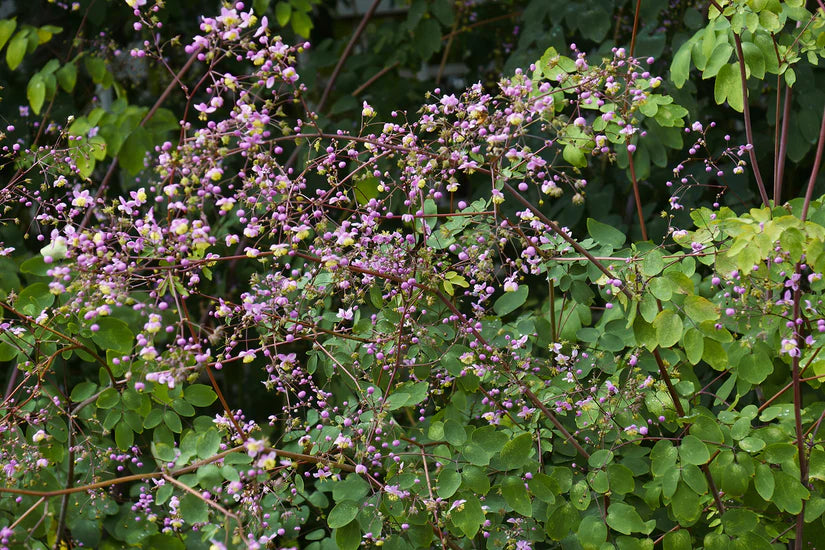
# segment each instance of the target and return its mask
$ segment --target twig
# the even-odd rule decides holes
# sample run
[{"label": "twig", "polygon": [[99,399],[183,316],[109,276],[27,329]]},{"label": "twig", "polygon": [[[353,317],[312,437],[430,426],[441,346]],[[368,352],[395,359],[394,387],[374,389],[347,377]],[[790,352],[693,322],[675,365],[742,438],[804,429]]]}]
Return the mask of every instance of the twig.
[{"label": "twig", "polygon": [[344,64],[348,58],[355,44],[360,37],[381,1],[382,0],[373,0],[372,4],[368,8],[341,55],[335,67],[316,107],[316,111],[320,113],[324,106],[335,83]]}]

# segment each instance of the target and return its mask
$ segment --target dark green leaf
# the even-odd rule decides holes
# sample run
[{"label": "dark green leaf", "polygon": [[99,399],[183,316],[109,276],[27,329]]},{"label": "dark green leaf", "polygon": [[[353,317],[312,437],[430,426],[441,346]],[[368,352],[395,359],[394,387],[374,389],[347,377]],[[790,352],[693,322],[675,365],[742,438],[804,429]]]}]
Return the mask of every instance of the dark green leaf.
[{"label": "dark green leaf", "polygon": [[350,500],[344,500],[336,504],[330,512],[327,518],[327,522],[330,528],[339,528],[346,525],[355,518],[360,508],[357,502]]},{"label": "dark green leaf", "polygon": [[624,233],[606,224],[600,222],[592,218],[587,218],[587,226],[588,232],[593,239],[599,244],[609,246],[615,249],[619,248],[625,243],[626,237]]},{"label": "dark green leaf", "polygon": [[530,433],[524,433],[509,441],[505,444],[501,451],[501,461],[507,469],[513,469],[521,467],[527,461],[529,457],[533,442],[532,437]]},{"label": "dark green leaf", "polygon": [[522,283],[515,292],[506,292],[495,301],[493,308],[497,315],[502,316],[502,317],[514,311],[524,304],[527,299],[529,290],[528,286]]}]

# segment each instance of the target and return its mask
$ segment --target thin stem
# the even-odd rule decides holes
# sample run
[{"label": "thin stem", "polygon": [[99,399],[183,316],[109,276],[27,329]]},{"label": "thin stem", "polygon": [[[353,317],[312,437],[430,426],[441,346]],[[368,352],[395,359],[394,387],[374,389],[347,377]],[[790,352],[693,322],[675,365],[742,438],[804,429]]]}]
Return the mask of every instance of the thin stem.
[{"label": "thin stem", "polygon": [[[797,353],[792,359],[792,372],[794,415],[797,448],[800,471],[800,481],[804,488],[808,483],[808,467],[804,432],[802,426],[802,402],[800,372],[800,357]],[[795,550],[802,550],[803,544],[804,516],[805,502],[803,499],[801,511],[797,514],[796,527]],[[801,313],[800,301],[801,297],[801,289],[796,289],[793,296],[793,312],[794,320],[800,319]],[[800,325],[795,324],[794,333],[797,342],[803,342]],[[796,273],[800,271],[799,265],[796,265]]]},{"label": "thin stem", "polygon": [[743,100],[743,111],[745,128],[749,146],[749,157],[762,201],[765,206],[770,206],[769,200],[762,176],[757,161],[753,136],[753,131],[749,108],[747,84],[747,80],[743,50],[740,36],[733,32],[739,64],[740,76]]},{"label": "thin stem", "polygon": [[335,67],[316,107],[317,112],[321,112],[337,79],[344,64],[350,55],[355,44],[365,29],[367,24],[372,17],[381,0],[374,0],[365,13],[341,55]]},{"label": "thin stem", "polygon": [[636,42],[638,29],[638,25],[640,16],[641,0],[637,0],[635,8],[634,19],[632,32],[631,41],[629,52],[629,56],[633,58]]},{"label": "thin stem", "polygon": [[788,132],[790,119],[790,115],[792,88],[786,85],[785,88],[785,94],[782,117],[781,134],[778,141],[778,154],[776,160],[776,175],[774,185],[774,207],[780,204],[783,183],[788,137]]},{"label": "thin stem", "polygon": [[353,91],[351,94],[354,98],[358,96],[366,89],[388,72],[395,68],[400,64],[397,61],[383,68]]},{"label": "thin stem", "polygon": [[630,171],[633,190],[640,226],[643,241],[648,241],[648,235],[644,219],[640,194],[638,182],[636,176],[633,158],[633,153],[628,149],[628,162]]}]

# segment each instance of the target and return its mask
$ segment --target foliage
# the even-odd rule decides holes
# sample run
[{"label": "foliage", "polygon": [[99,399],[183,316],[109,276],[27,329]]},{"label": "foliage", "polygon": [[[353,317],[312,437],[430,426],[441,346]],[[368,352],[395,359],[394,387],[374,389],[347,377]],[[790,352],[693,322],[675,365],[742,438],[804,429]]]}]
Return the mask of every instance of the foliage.
[{"label": "foliage", "polygon": [[[63,29],[10,17],[0,23],[10,80],[27,83],[10,111],[5,135],[0,240],[0,358],[10,373],[1,412],[0,544],[4,547],[187,548],[619,548],[799,548],[825,538],[825,448],[818,433],[825,414],[822,294],[825,287],[825,197],[813,200],[825,139],[823,118],[803,196],[781,203],[786,172],[802,170],[804,155],[791,156],[791,91],[823,56],[822,9],[811,14],[801,2],[712,2],[705,21],[695,9],[690,26],[651,37],[664,8],[629,13],[650,19],[625,34],[619,16],[611,44],[604,16],[623,3],[587,2],[580,16],[565,7],[554,40],[581,36],[580,42],[547,44],[537,31],[555,3],[526,3],[524,35],[505,64],[533,55],[506,76],[459,89],[435,84],[416,113],[402,94],[373,103],[352,92],[342,68],[355,42],[306,42],[322,23],[309,14],[327,4],[300,0],[224,4],[185,39],[173,34],[186,9],[128,0],[129,28],[148,37],[127,49],[85,41],[80,29],[66,55],[41,50]],[[416,0],[398,24],[376,31],[378,46],[366,57],[388,70],[455,54],[437,45],[443,31],[471,23],[472,5]],[[776,77],[788,109],[775,109],[776,147],[762,147],[754,112],[765,104],[767,75]],[[691,68],[712,82],[714,103],[733,108],[717,121],[692,116],[701,102]],[[670,164],[667,184],[643,199],[644,182],[685,148],[690,157]],[[673,47],[668,81],[640,50]],[[610,209],[621,178],[626,178],[632,223]],[[170,83],[145,105],[141,77],[154,90],[161,67]],[[742,196],[763,198],[761,204],[722,204],[747,186],[747,171],[755,182]],[[301,76],[331,65],[328,53],[342,48],[326,81]],[[742,112],[741,132],[718,137],[737,121]],[[373,15],[368,10],[355,32],[357,39]],[[570,210],[570,227],[552,218]],[[772,181],[759,170],[773,160]]]}]

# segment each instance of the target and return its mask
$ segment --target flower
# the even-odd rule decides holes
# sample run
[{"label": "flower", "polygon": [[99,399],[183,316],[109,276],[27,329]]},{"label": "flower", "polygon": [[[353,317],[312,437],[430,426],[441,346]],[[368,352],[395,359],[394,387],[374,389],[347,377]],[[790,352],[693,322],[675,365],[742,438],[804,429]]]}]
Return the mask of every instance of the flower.
[{"label": "flower", "polygon": [[353,320],[354,315],[352,306],[347,309],[339,308],[337,315],[337,317],[343,321],[349,321]]}]

